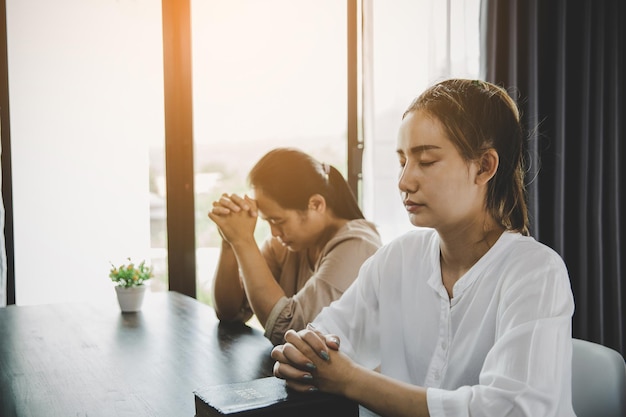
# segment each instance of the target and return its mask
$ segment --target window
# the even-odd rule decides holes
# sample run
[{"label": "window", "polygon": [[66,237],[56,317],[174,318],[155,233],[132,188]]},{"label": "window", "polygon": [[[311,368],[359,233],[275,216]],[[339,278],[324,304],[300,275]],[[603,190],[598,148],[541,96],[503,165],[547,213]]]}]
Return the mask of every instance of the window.
[{"label": "window", "polygon": [[[192,32],[195,169],[197,293],[199,299],[210,303],[210,290],[221,241],[217,228],[207,217],[212,202],[224,192],[247,193],[247,174],[257,160],[271,148],[288,146],[300,148],[322,161],[333,165],[345,174],[347,158],[346,119],[346,2],[331,0],[308,1],[302,0],[196,0],[191,3],[192,17]],[[269,226],[259,219],[256,234],[259,242],[269,234]]]},{"label": "window", "polygon": [[397,133],[403,113],[414,98],[432,83],[451,77],[468,78],[478,78],[479,68],[479,14],[480,0],[365,0],[364,11],[364,130],[365,148],[363,165],[364,205],[365,214],[377,224],[384,243],[413,228],[402,205],[397,185],[399,170],[395,149]]}]

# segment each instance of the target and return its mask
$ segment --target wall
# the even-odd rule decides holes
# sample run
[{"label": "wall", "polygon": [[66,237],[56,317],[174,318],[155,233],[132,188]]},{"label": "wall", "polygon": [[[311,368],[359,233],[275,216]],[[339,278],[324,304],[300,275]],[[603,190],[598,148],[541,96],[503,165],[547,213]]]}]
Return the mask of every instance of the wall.
[{"label": "wall", "polygon": [[114,297],[108,277],[109,261],[121,263],[127,256],[149,258],[149,164],[148,145],[150,141],[163,140],[163,96],[160,0],[136,0],[131,2],[111,0],[6,0],[12,146],[16,303],[21,305],[73,300],[77,297],[98,300]]}]

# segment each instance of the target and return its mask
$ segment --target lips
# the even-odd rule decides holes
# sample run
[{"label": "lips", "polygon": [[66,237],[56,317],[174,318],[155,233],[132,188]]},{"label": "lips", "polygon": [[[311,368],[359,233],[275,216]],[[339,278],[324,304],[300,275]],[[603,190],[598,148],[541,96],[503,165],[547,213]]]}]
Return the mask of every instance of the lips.
[{"label": "lips", "polygon": [[409,212],[415,212],[426,205],[418,203],[417,203],[407,199],[404,202],[405,209]]}]

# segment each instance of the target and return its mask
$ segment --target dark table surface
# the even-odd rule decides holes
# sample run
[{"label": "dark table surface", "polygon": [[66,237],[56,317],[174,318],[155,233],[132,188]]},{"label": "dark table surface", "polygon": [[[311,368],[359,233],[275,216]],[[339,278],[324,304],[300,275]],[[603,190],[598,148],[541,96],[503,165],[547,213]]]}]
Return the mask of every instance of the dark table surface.
[{"label": "dark table surface", "polygon": [[118,305],[80,304],[57,304],[0,308],[0,417],[92,417],[195,416],[194,391],[210,385],[247,381],[270,375],[273,362],[269,356],[272,346],[259,330],[244,326],[220,325],[212,308],[180,293],[147,293],[142,312],[121,314]]}]

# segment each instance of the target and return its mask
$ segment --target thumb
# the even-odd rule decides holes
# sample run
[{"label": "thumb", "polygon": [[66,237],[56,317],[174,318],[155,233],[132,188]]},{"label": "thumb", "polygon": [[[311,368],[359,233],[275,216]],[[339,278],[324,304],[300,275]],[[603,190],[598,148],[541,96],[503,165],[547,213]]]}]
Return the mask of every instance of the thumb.
[{"label": "thumb", "polygon": [[328,334],[324,335],[311,323],[307,323],[307,329],[312,330],[324,339],[326,346],[333,350],[338,351],[340,346],[340,341],[339,337],[333,334]]},{"label": "thumb", "polygon": [[326,345],[331,349],[338,351],[340,346],[340,341],[339,337],[335,335],[330,334],[324,336],[325,338]]}]

